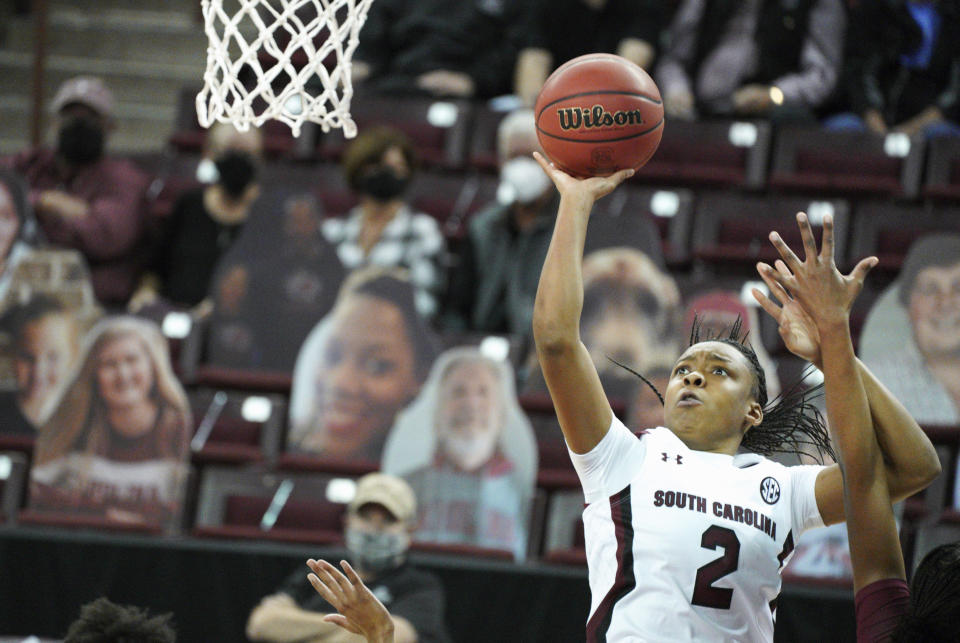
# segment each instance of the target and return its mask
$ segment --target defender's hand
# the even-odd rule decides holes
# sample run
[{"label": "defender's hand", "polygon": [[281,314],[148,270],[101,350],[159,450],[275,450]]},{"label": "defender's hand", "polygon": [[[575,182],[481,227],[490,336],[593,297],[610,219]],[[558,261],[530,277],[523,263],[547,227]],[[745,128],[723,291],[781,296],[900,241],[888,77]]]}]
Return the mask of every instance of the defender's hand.
[{"label": "defender's hand", "polygon": [[841,274],[834,263],[834,246],[833,219],[831,215],[824,215],[822,248],[818,252],[813,233],[805,213],[801,212],[796,215],[804,248],[804,261],[799,259],[776,232],[770,233],[770,239],[782,258],[774,263],[776,270],[761,270],[761,276],[769,276],[783,287],[786,293],[799,303],[819,328],[838,323],[848,323],[850,311],[854,301],[862,289],[866,275],[878,262],[877,257],[869,257],[860,261],[848,276]]}]

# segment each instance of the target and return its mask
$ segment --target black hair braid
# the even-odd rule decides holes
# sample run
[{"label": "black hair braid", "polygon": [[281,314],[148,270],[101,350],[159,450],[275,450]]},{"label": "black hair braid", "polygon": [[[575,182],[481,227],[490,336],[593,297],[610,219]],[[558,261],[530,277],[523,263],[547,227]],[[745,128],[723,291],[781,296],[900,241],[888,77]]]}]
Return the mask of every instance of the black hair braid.
[{"label": "black hair braid", "polygon": [[[763,421],[746,433],[741,443],[742,448],[766,456],[778,453],[813,455],[808,448],[813,447],[821,464],[826,453],[836,460],[824,419],[813,401],[822,395],[823,384],[808,388],[804,383],[814,367],[808,367],[794,383],[771,401],[768,401],[765,374],[756,353],[747,342],[749,333],[742,333],[742,320],[739,315],[728,331],[709,338],[701,338],[702,323],[700,317],[695,314],[690,333],[690,346],[705,341],[717,341],[734,347],[746,358],[755,377],[754,396],[763,409]],[[638,372],[608,357],[615,364],[637,376],[655,392],[663,404],[663,397],[653,384]]]},{"label": "black hair braid", "polygon": [[614,359],[608,356],[607,359],[619,367],[624,369],[637,377],[645,383],[654,393],[660,401],[662,406],[664,403],[664,399],[662,395],[653,383],[648,380],[648,379],[638,372]]},{"label": "black hair braid", "polygon": [[960,575],[960,541],[938,546],[924,557],[913,576],[910,608],[890,640],[896,643],[937,643],[957,640],[956,616],[960,611],[960,584],[956,581]]},{"label": "black hair braid", "polygon": [[824,454],[828,455],[834,460],[838,459],[831,445],[829,436],[823,416],[813,401],[823,395],[823,383],[808,388],[804,381],[814,369],[810,365],[794,383],[763,408],[763,421],[746,433],[741,443],[742,448],[767,456],[776,453],[813,455],[808,447],[815,449],[817,458],[822,464]]}]

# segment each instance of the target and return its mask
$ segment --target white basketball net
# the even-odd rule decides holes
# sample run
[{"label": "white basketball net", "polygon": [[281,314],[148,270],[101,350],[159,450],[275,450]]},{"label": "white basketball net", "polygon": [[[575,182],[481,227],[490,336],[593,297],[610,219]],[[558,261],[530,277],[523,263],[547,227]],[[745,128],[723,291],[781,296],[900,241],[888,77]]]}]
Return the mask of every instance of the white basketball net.
[{"label": "white basketball net", "polygon": [[[315,122],[326,132],[333,128],[342,128],[345,136],[352,139],[356,134],[356,126],[349,113],[353,90],[350,71],[351,58],[359,42],[358,35],[373,0],[202,0],[202,11],[209,44],[203,90],[196,96],[198,120],[203,127],[209,127],[215,121],[228,122],[244,132],[252,125],[258,127],[269,119],[280,120],[290,126],[295,137],[305,121]],[[298,70],[292,59],[299,50],[306,56],[306,64]],[[262,50],[275,61],[268,66],[257,57]],[[331,54],[335,54],[335,64],[330,71],[322,64]],[[240,81],[246,75],[247,87]]]}]

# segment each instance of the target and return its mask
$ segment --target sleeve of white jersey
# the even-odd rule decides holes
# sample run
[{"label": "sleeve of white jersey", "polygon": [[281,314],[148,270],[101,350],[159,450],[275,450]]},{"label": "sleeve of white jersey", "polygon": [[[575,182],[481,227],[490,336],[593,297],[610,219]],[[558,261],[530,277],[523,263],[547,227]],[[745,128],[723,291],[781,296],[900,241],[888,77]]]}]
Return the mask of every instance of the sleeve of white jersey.
[{"label": "sleeve of white jersey", "polygon": [[792,507],[791,508],[791,519],[795,542],[803,532],[811,528],[823,527],[824,523],[817,504],[815,487],[818,474],[826,467],[818,465],[799,465],[787,467],[790,474]]},{"label": "sleeve of white jersey", "polygon": [[617,417],[613,416],[611,426],[602,440],[590,451],[584,454],[578,454],[568,449],[571,459],[581,481],[586,503],[590,504],[599,500],[605,500],[628,485],[636,474],[646,451],[646,438],[638,439]]}]

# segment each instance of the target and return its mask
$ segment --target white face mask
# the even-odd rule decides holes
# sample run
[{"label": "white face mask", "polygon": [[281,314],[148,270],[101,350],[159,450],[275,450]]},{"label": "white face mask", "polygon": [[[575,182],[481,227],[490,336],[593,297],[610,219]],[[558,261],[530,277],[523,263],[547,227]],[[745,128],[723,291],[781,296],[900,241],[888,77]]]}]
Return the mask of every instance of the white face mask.
[{"label": "white face mask", "polygon": [[501,169],[500,176],[500,183],[497,193],[497,201],[504,205],[509,205],[514,203],[527,204],[534,202],[544,194],[551,186],[551,181],[536,161],[529,157],[519,156],[506,162]]},{"label": "white face mask", "polygon": [[215,183],[219,178],[219,172],[214,161],[210,159],[203,158],[198,164],[196,170],[196,179],[201,183],[208,184]]}]

